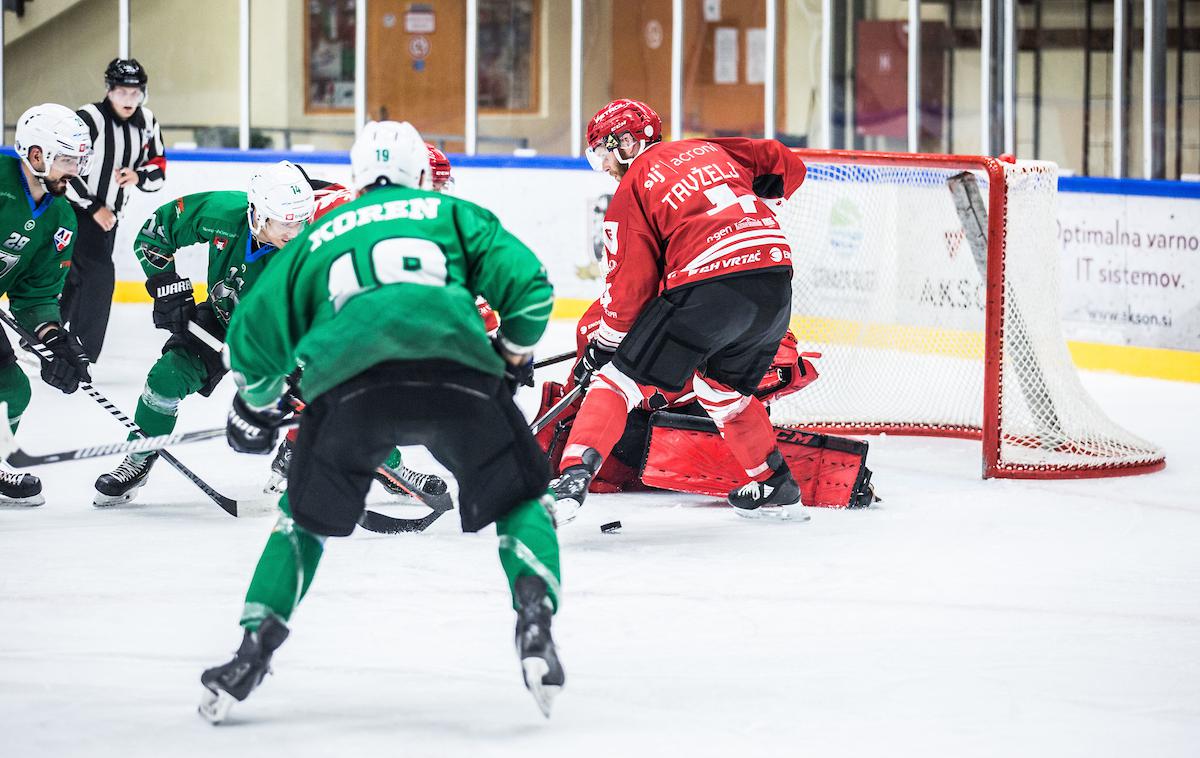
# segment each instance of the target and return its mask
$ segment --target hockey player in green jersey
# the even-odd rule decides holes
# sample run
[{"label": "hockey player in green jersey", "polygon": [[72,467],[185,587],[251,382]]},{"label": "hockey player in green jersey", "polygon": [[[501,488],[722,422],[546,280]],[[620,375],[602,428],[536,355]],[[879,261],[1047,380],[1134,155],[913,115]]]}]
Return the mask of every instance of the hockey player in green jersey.
[{"label": "hockey player in green jersey", "polygon": [[[531,350],[543,333],[552,305],[552,289],[537,258],[489,212],[465,200],[416,189],[428,165],[421,137],[408,123],[367,123],[351,150],[353,183],[360,196],[306,229],[242,303],[229,329],[229,358],[240,387],[227,421],[227,441],[238,451],[269,454],[286,411],[283,379],[297,361],[305,368],[300,387],[308,403],[301,418],[287,491],[280,500],[281,514],[263,552],[248,591],[241,620],[244,638],[233,660],[201,674],[206,692],[199,713],[218,723],[263,680],[273,654],[289,634],[287,621],[310,585],[327,537],[350,535],[363,509],[373,470],[395,445],[423,445],[453,473],[459,485],[459,511],[464,531],[475,532],[495,522],[500,541],[500,561],[508,577],[517,616],[516,643],[526,685],[545,714],[565,680],[550,632],[551,617],[561,601],[558,544],[549,510],[547,461],[511,397],[519,380],[532,373]],[[502,318],[498,340],[490,342],[475,306],[475,295],[483,295]]]},{"label": "hockey player in green jersey", "polygon": [[[87,361],[79,341],[63,327],[58,302],[69,267],[77,220],[64,196],[69,180],[87,172],[92,142],[86,124],[71,110],[59,104],[43,104],[26,110],[17,121],[14,145],[18,158],[0,156],[0,293],[8,296],[14,318],[52,352],[52,359],[42,364],[41,377],[48,384],[70,395],[83,382],[90,382]],[[0,402],[7,403],[9,428],[15,431],[32,394],[29,380],[18,365],[12,345],[0,331]],[[37,506],[44,502],[41,482],[37,477],[0,468],[0,505]]]},{"label": "hockey player in green jersey", "polygon": [[[290,162],[281,161],[252,176],[247,191],[213,191],[184,196],[158,208],[136,235],[134,250],[148,278],[145,286],[154,299],[153,320],[155,327],[171,332],[160,358],[150,370],[135,413],[135,422],[147,436],[154,436],[173,432],[180,402],[194,392],[208,397],[226,372],[219,343],[223,341],[229,320],[241,297],[252,288],[280,249],[298,235],[314,213],[314,192],[305,175]],[[130,501],[145,482],[159,454],[137,453],[128,456],[113,470],[96,479],[95,506],[107,506]],[[207,244],[208,300],[196,305],[191,280],[176,273],[176,250],[197,243]]]}]

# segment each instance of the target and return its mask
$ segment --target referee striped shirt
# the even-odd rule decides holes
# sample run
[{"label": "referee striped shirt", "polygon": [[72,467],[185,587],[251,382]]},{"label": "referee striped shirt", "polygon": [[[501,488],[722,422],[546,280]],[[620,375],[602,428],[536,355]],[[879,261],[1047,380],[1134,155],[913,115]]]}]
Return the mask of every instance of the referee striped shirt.
[{"label": "referee striped shirt", "polygon": [[148,192],[157,191],[165,182],[166,159],[159,125],[151,111],[144,107],[139,107],[128,120],[121,120],[111,108],[109,101],[105,100],[84,106],[76,112],[88,126],[92,136],[93,152],[88,175],[71,179],[67,197],[79,209],[93,212],[103,204],[119,215],[128,197],[128,187],[119,187],[113,174],[120,168],[133,168],[138,174],[137,188]]}]

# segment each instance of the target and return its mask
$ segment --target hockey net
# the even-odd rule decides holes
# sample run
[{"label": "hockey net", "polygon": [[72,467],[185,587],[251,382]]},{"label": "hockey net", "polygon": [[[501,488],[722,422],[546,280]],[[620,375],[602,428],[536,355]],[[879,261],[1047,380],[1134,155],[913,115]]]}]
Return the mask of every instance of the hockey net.
[{"label": "hockey net", "polygon": [[817,365],[823,379],[772,406],[774,422],[816,430],[847,433],[891,433],[975,438],[982,439],[984,476],[1019,478],[1063,478],[1144,473],[1164,466],[1162,451],[1112,422],[1082,387],[1061,331],[1058,300],[1059,256],[1056,228],[1057,167],[1041,162],[1004,163],[983,157],[798,150],[809,170],[802,188],[780,211],[780,222],[794,243],[793,328],[803,350],[823,353]]}]

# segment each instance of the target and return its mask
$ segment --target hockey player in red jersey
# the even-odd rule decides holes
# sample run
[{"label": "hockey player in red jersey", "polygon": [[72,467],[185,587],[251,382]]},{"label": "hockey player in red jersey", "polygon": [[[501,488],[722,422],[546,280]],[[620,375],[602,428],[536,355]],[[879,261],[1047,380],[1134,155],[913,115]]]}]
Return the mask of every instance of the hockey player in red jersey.
[{"label": "hockey player in red jersey", "polygon": [[752,394],[774,358],[790,316],[792,249],[764,199],[788,198],[802,183],[806,169],[800,159],[776,141],[732,138],[662,142],[661,119],[648,105],[634,100],[616,100],[599,111],[588,124],[588,161],[620,182],[603,221],[607,269],[600,324],[574,371],[575,380],[589,388],[566,445],[554,485],[556,522],[572,521],[582,504],[589,484],[622,433],[628,412],[643,400],[642,385],[679,393],[689,386],[751,481],[728,495],[728,502],[746,516],[765,507],[799,516],[800,490],[777,446],[765,408]]}]

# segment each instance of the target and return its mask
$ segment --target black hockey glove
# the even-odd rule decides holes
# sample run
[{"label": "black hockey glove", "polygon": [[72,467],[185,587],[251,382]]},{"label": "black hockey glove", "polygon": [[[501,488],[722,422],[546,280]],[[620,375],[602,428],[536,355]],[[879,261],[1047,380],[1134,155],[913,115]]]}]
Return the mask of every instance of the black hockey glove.
[{"label": "black hockey glove", "polygon": [[146,281],[146,287],[150,295],[154,298],[153,321],[155,327],[175,333],[186,333],[188,322],[194,318],[196,310],[191,279],[180,277],[176,272],[165,272],[151,277]]},{"label": "black hockey glove", "polygon": [[265,455],[273,451],[279,434],[279,428],[288,416],[287,411],[280,409],[278,405],[264,409],[253,409],[241,398],[240,394],[236,394],[227,418],[226,437],[228,443],[236,452]]},{"label": "black hockey glove", "polygon": [[594,374],[601,368],[612,360],[616,350],[610,350],[600,346],[594,341],[588,343],[581,358],[576,364],[573,370],[573,377],[576,384],[585,387],[589,384]]},{"label": "black hockey glove", "polygon": [[[532,354],[519,355],[508,350],[504,346],[499,337],[494,337],[492,341],[493,348],[505,361],[505,373],[504,380],[511,395],[515,396],[520,386],[534,387],[534,371]],[[516,364],[510,360],[515,357],[519,357],[520,361]]]},{"label": "black hockey glove", "polygon": [[52,358],[42,362],[41,377],[44,382],[68,395],[75,392],[81,382],[90,382],[91,378],[88,370],[89,362],[82,346],[78,339],[59,326],[54,326],[41,337],[42,344],[52,352]]}]

